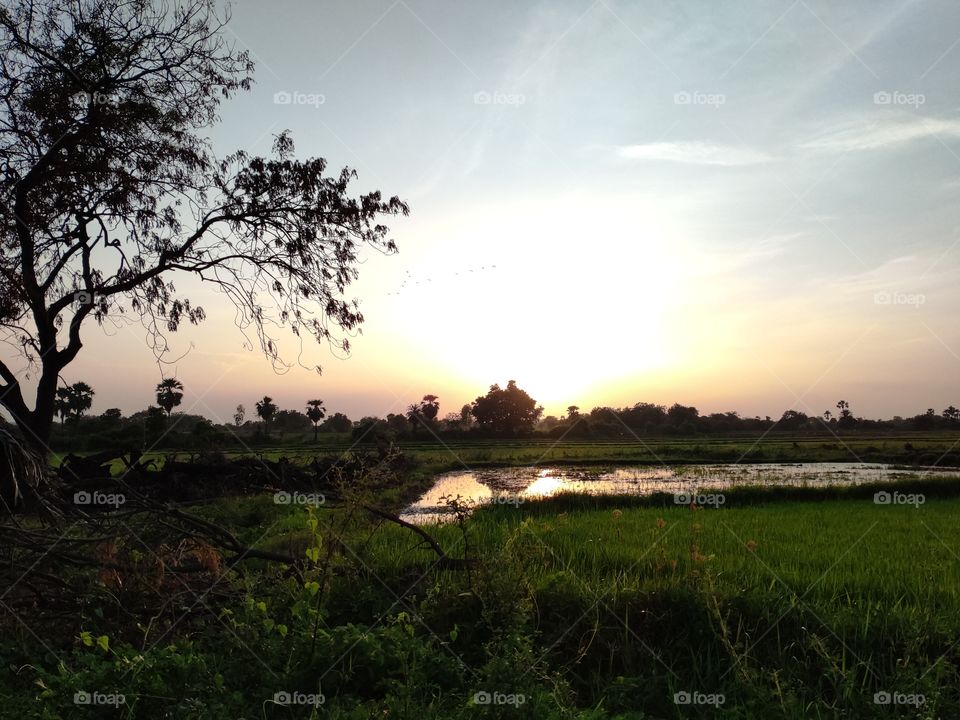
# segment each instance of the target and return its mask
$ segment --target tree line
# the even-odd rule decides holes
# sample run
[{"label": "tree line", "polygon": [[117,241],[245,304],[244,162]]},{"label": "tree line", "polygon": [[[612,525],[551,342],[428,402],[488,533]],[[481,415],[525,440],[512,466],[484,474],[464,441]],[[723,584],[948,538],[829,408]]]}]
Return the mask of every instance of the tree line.
[{"label": "tree line", "polygon": [[817,416],[791,409],[777,417],[743,416],[736,411],[702,414],[697,408],[676,403],[670,406],[646,402],[624,407],[598,406],[587,412],[572,404],[562,416],[545,415],[542,406],[511,379],[504,388],[494,383],[485,394],[457,410],[441,415],[440,397],[429,393],[400,412],[352,419],[343,412],[328,413],[324,400],[317,398],[305,400],[302,408],[283,409],[267,394],[253,403],[251,413],[244,404],[237,405],[231,421],[215,423],[200,415],[174,412],[184,401],[184,385],[178,378],[166,378],[154,387],[156,404],[125,418],[119,408],[106,409],[101,415],[87,417],[96,391],[87,383],[79,382],[57,389],[57,412],[62,424],[53,441],[93,446],[134,443],[142,446],[211,448],[244,442],[254,444],[288,439],[311,433],[315,442],[322,435],[348,436],[356,443],[463,436],[620,439],[662,435],[687,436],[775,432],[806,434],[845,432],[913,430],[928,431],[960,428],[960,409],[951,405],[938,413],[932,408],[914,416],[875,421],[856,416],[845,399]]}]

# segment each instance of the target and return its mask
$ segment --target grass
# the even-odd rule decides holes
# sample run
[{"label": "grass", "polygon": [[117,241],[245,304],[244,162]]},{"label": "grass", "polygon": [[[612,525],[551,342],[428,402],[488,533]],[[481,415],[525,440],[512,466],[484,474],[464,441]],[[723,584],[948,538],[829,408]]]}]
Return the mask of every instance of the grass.
[{"label": "grass", "polygon": [[[930,500],[919,508],[882,506],[860,499],[742,504],[716,510],[632,505],[623,499],[569,496],[515,508],[508,506],[480,510],[468,521],[468,541],[482,564],[473,582],[488,589],[503,581],[518,584],[514,606],[531,608],[530,626],[549,668],[562,668],[582,704],[623,710],[637,706],[655,710],[652,717],[682,717],[671,698],[682,689],[726,695],[725,713],[747,718],[756,703],[789,717],[885,716],[885,708],[873,704],[873,694],[887,690],[925,695],[925,711],[951,718],[960,708],[955,684],[960,653],[953,645],[960,631],[960,499]],[[430,559],[410,550],[399,534],[386,533],[363,557],[378,577],[403,578]],[[438,620],[470,624],[470,603],[459,600],[463,579],[445,576],[436,592],[461,612],[447,608]],[[457,527],[433,528],[451,549],[463,547]]]},{"label": "grass", "polygon": [[[461,522],[428,528],[451,556],[472,559],[466,571],[439,570],[436,556],[408,530],[339,509],[276,505],[269,495],[216,499],[193,510],[232,529],[243,542],[265,549],[335,558],[331,563],[308,563],[301,583],[287,571],[256,562],[222,580],[239,598],[183,624],[160,646],[120,645],[106,653],[75,646],[67,657],[71,667],[83,667],[82,686],[122,690],[132,699],[123,717],[311,717],[266,701],[280,687],[316,691],[319,677],[327,700],[321,715],[333,718],[395,717],[428,720],[507,717],[643,720],[696,717],[765,718],[960,718],[960,481],[940,478],[921,478],[848,487],[740,487],[726,491],[722,507],[694,509],[673,504],[671,495],[609,496],[559,495],[542,501],[482,507]],[[453,448],[470,465],[560,461],[545,450],[578,462],[639,462],[640,443],[476,443]],[[24,694],[30,703],[15,707],[21,717],[71,717],[62,700],[72,686],[53,670],[58,664],[39,647],[35,654],[13,653],[8,666],[35,668],[0,678],[0,695]],[[750,440],[660,442],[659,446],[691,463],[748,447]],[[792,460],[838,460],[828,442],[796,439],[762,444],[769,456],[793,451]],[[857,439],[880,455],[910,443],[922,453],[946,452],[952,438]],[[419,480],[449,462],[434,442],[403,446],[420,461]],[[893,489],[925,497],[919,506],[874,504],[874,492]],[[476,706],[471,700],[479,690],[525,697],[522,706]],[[675,695],[686,692],[724,698],[722,706],[676,704]],[[874,694],[888,692],[924,701],[918,705],[877,705]],[[84,629],[111,632],[95,608],[83,617]],[[47,638],[47,644],[62,654],[65,638]]]},{"label": "grass", "polygon": [[[790,436],[774,433],[765,436],[684,438],[642,437],[624,441],[530,439],[508,440],[500,439],[458,440],[433,438],[397,443],[401,450],[435,472],[454,469],[522,465],[607,463],[662,464],[691,464],[717,462],[879,462],[886,463],[960,465],[957,434],[916,432],[892,435]],[[250,449],[239,444],[222,449],[225,455],[232,458],[256,456],[275,461],[283,457],[306,462],[317,456],[336,455],[367,446],[355,444],[345,436],[321,436],[318,441],[298,436],[267,446]],[[143,459],[154,461],[159,467],[170,455],[187,460],[191,452],[146,452]],[[120,472],[123,464],[116,462],[113,470]],[[61,460],[58,455],[51,460],[56,464]]]}]

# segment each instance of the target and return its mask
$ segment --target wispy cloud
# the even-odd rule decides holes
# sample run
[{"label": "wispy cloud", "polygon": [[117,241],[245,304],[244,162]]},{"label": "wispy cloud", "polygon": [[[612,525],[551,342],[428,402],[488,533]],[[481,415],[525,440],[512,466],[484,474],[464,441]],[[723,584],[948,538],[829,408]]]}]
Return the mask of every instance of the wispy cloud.
[{"label": "wispy cloud", "polygon": [[689,142],[661,142],[623,146],[617,148],[617,154],[622,158],[640,160],[678,162],[686,164],[724,166],[730,167],[752,165],[768,162],[772,159],[768,154],[749,148],[693,141]]},{"label": "wispy cloud", "polygon": [[800,146],[805,149],[837,151],[842,152],[864,150],[872,150],[901,145],[922,139],[951,138],[960,137],[960,120],[950,120],[935,118],[912,117],[895,119],[856,125],[846,125],[832,129],[823,135]]}]

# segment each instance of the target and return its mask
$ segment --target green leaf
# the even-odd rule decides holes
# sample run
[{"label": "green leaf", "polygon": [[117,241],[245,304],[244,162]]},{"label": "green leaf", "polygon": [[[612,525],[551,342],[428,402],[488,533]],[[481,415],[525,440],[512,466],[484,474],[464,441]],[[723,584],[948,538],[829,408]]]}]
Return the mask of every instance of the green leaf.
[{"label": "green leaf", "polygon": [[314,562],[318,562],[320,554],[320,549],[315,547],[311,547],[306,549],[306,557]]},{"label": "green leaf", "polygon": [[79,637],[81,641],[84,645],[89,647],[93,645],[93,638],[91,633],[87,631],[82,631]]},{"label": "green leaf", "polygon": [[282,637],[286,637],[288,633],[288,627],[283,624],[277,624],[276,628],[278,632]]},{"label": "green leaf", "polygon": [[305,584],[305,589],[309,592],[311,596],[315,596],[319,591],[320,587],[318,582],[312,581]]},{"label": "green leaf", "polygon": [[109,650],[109,639],[107,635],[102,635],[97,638],[97,645],[106,652],[110,651]]}]

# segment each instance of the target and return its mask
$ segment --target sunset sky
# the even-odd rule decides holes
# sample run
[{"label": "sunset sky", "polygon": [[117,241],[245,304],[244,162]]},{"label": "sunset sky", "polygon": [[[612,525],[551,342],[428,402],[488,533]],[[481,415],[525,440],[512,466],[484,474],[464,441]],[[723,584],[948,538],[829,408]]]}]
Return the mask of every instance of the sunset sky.
[{"label": "sunset sky", "polygon": [[[314,396],[353,418],[398,412],[428,392],[440,396],[442,415],[481,395],[490,384],[514,379],[555,415],[569,405],[631,405],[637,401],[694,404],[703,412],[732,410],[775,417],[790,408],[818,414],[845,398],[856,415],[887,418],[960,403],[960,5],[954,0],[898,0],[703,2],[366,0],[301,2],[235,4],[230,36],[258,62],[255,89],[228,101],[211,136],[218,151],[269,152],[273,134],[289,128],[301,157],[318,155],[358,170],[357,192],[380,188],[410,202],[411,217],[390,222],[400,253],[389,258],[369,251],[352,292],[368,319],[346,360],[321,347],[305,347],[302,363],[324,365],[322,378],[296,364],[300,348],[290,338],[280,349],[294,367],[278,376],[261,354],[245,347],[228,302],[200,287],[191,296],[207,309],[208,322],[173,336],[169,368],[187,387],[182,409],[227,422],[236,406],[269,394],[284,408],[300,409]],[[138,325],[86,330],[86,348],[63,378],[88,381],[96,390],[94,413],[115,405],[130,413],[148,405],[161,373]]]}]

